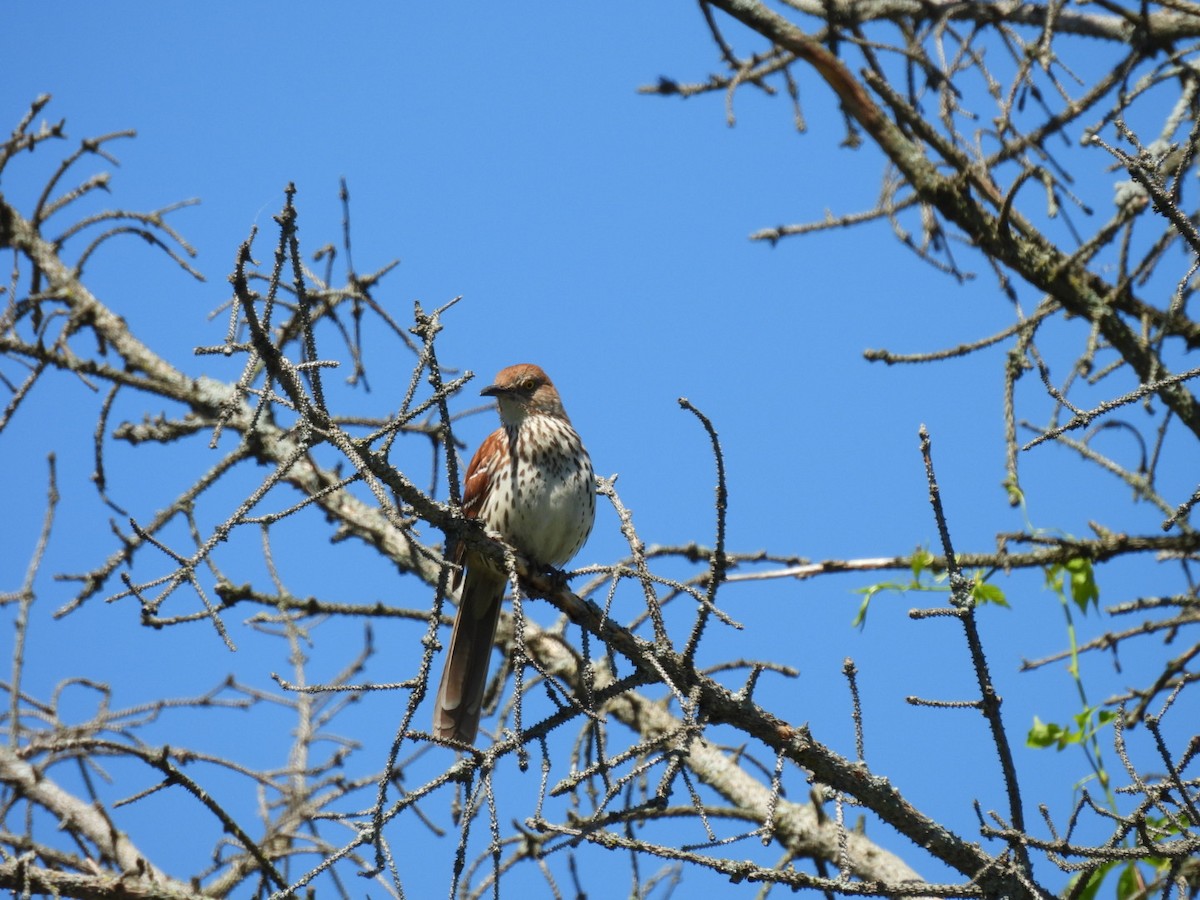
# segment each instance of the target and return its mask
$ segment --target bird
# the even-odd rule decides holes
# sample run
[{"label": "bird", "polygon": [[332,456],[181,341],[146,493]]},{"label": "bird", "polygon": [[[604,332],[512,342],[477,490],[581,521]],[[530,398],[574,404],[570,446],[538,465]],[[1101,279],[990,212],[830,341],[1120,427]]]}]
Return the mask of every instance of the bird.
[{"label": "bird", "polygon": [[[496,400],[501,425],[482,442],[466,470],[462,504],[464,517],[477,520],[537,566],[562,567],[579,552],[593,528],[595,513],[595,480],[590,456],[567,416],[557,389],[540,366],[524,363],[505,367],[480,394]],[[503,567],[460,544],[449,555],[458,564],[453,585],[460,588],[459,602],[434,711],[434,735],[439,739],[473,745],[477,735],[491,653],[508,576]]]}]

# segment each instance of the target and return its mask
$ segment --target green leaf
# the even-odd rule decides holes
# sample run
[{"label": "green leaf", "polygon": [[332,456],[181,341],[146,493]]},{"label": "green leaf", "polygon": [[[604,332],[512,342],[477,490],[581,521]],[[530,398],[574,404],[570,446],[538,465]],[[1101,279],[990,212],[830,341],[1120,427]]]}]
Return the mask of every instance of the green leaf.
[{"label": "green leaf", "polygon": [[1135,863],[1128,863],[1124,867],[1118,880],[1116,896],[1122,899],[1142,895],[1145,883]]},{"label": "green leaf", "polygon": [[[1109,872],[1121,864],[1116,861],[1107,861],[1092,871],[1091,876],[1086,886],[1078,896],[1078,900],[1095,900],[1097,894]],[[1073,893],[1075,884],[1085,873],[1079,873],[1071,878],[1068,889],[1065,893],[1069,895]]]},{"label": "green leaf", "polygon": [[1075,732],[1070,729],[1054,723],[1044,723],[1035,715],[1033,725],[1027,735],[1026,745],[1035,748],[1045,748],[1054,746],[1060,751],[1069,744],[1079,742]]},{"label": "green leaf", "polygon": [[910,585],[891,582],[878,583],[861,588],[855,589],[855,593],[863,594],[864,598],[852,623],[854,627],[863,628],[870,603],[877,594],[887,591],[893,591],[899,594],[905,593],[911,589],[925,589],[915,581]]},{"label": "green leaf", "polygon": [[1009,609],[1010,606],[1003,591],[998,585],[977,580],[972,587],[972,595],[976,602],[980,604],[992,603]]},{"label": "green leaf", "polygon": [[863,590],[865,595],[853,620],[852,626],[860,629],[865,628],[866,617],[873,594]]},{"label": "green leaf", "polygon": [[934,562],[934,555],[926,548],[918,548],[913,554],[911,558],[911,567],[914,579],[919,579],[920,575]]},{"label": "green leaf", "polygon": [[1070,576],[1070,586],[1071,596],[1076,605],[1082,612],[1086,613],[1090,605],[1099,606],[1099,590],[1094,577],[1094,570],[1091,560],[1080,558],[1067,561],[1063,566]]},{"label": "green leaf", "polygon": [[1102,728],[1111,723],[1117,714],[1110,710],[1105,710],[1092,706],[1087,706],[1073,717],[1075,722],[1082,737],[1090,739]]},{"label": "green leaf", "polygon": [[1058,564],[1054,564],[1045,569],[1045,579],[1047,588],[1061,596],[1063,593],[1062,566]]},{"label": "green leaf", "polygon": [[853,621],[853,626],[861,629],[865,627],[865,622],[870,603],[875,596],[884,591],[890,590],[905,591],[904,586],[890,583],[879,583],[855,590],[865,596]]}]

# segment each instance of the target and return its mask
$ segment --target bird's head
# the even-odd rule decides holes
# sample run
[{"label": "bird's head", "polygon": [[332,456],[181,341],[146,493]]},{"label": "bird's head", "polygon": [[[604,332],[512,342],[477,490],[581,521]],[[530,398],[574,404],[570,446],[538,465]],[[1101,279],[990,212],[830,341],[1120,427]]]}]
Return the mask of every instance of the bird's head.
[{"label": "bird's head", "polygon": [[499,372],[493,383],[481,391],[481,396],[496,397],[501,420],[506,425],[518,425],[529,415],[547,415],[567,419],[559,394],[547,375],[541,368],[532,364],[524,363],[507,367]]}]

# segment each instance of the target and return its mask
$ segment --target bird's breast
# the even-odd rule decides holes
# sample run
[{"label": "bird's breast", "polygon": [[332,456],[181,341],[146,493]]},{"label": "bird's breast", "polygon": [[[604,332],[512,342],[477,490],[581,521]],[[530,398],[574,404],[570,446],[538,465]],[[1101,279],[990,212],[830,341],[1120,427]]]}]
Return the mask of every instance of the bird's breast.
[{"label": "bird's breast", "polygon": [[590,459],[578,436],[567,422],[551,417],[533,416],[508,433],[508,466],[502,471],[491,473],[492,481],[480,515],[486,525],[497,532],[509,543],[539,563],[559,567],[566,563],[579,551],[589,534],[594,520],[595,504],[594,476]]}]

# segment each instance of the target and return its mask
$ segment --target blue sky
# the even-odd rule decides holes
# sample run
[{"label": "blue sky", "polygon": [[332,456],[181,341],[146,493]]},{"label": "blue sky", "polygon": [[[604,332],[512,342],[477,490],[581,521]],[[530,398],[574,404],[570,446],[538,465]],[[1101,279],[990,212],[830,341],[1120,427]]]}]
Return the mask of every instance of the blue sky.
[{"label": "blue sky", "polygon": [[[882,224],[767,246],[747,239],[758,228],[869,208],[877,195],[881,157],[870,148],[843,150],[841,117],[827,90],[805,71],[800,80],[809,133],[797,135],[786,103],[743,91],[734,99],[737,127],[727,125],[723,94],[682,101],[637,94],[661,75],[701,82],[718,61],[694,6],[637,3],[490,5],[133,4],[19,4],[8,11],[7,33],[31,49],[0,83],[0,113],[12,128],[36,94],[53,93],[45,118],[66,118],[69,141],[132,127],[138,138],[108,145],[121,163],[101,204],[139,210],[200,197],[170,220],[197,249],[202,285],[132,240],[97,256],[84,278],[145,340],[189,373],[236,378],[238,367],[191,351],[222,340],[225,317],[206,318],[224,299],[237,245],[258,225],[257,258],[268,259],[285,184],[297,184],[301,239],[308,252],[340,238],[339,178],[350,185],[354,264],[363,273],[400,258],[376,295],[402,321],[418,299],[428,310],[462,294],[439,343],[441,361],[477,372],[480,387],[510,362],[537,361],[553,376],[601,474],[620,473],[618,488],[647,544],[711,541],[713,468],[707,437],[675,401],[685,395],[711,418],[722,437],[730,486],[729,547],[824,559],[901,555],[935,540],[916,434],[927,424],[958,550],[990,550],[996,534],[1025,526],[1005,500],[1001,411],[1004,346],[940,366],[886,367],[862,359],[865,348],[924,351],[976,339],[1011,324],[1014,313],[989,272],[965,247],[955,250],[980,277],[961,286],[914,258]],[[710,636],[712,658],[766,657],[801,668],[798,682],[764,684],[762,702],[849,756],[854,750],[841,660],[852,655],[862,672],[869,763],[933,815],[974,836],[972,801],[1002,807],[997,770],[977,716],[906,708],[907,694],[960,699],[974,690],[965,649],[949,623],[913,623],[906,612],[926,599],[883,595],[862,632],[851,627],[860,587],[880,577],[729,587],[722,602],[746,630]],[[85,569],[112,552],[106,517],[87,481],[98,397],[64,380],[44,386],[0,440],[0,465],[24,475],[11,487],[0,532],[0,590],[20,583],[44,503],[45,452],[58,449],[64,504],[40,589],[27,686],[43,694],[69,674],[107,681],[131,704],[167,684],[180,693],[203,691],[231,669],[260,685],[283,657],[254,657],[254,637],[232,658],[210,632],[143,633],[132,605],[94,603],[60,623],[47,618],[70,594],[50,573]],[[1011,733],[1020,737],[1034,715],[1062,722],[1079,707],[1062,669],[1018,676],[1017,665],[1065,646],[1061,612],[1035,576],[1003,582],[1014,608],[981,614]],[[1083,535],[1091,518],[1123,530],[1153,530],[1161,516],[1146,507],[1129,508],[1127,488],[1079,467],[1063,449],[1044,445],[1022,461],[1033,524]],[[112,462],[113,496],[146,517],[214,459],[196,446],[177,459],[162,449],[138,450],[133,467]],[[292,591],[422,605],[385,567],[313,572],[283,547],[280,560]],[[1017,750],[1033,801],[1064,811],[1085,768],[1080,756]],[[386,416],[401,397],[407,360],[387,360],[379,343],[371,392],[345,399],[356,409]],[[429,840],[422,866],[401,869],[412,896],[446,889],[454,840]],[[8,168],[0,187],[8,199],[28,202],[58,159],[46,148]],[[409,677],[417,639],[382,629],[372,672],[379,681]],[[1179,587],[1141,581],[1154,567],[1121,564],[1099,573],[1105,603]],[[375,695],[364,701],[366,753],[382,758],[401,703]],[[623,551],[616,517],[606,511],[577,563],[610,562]],[[878,825],[870,834],[936,877],[920,852]],[[1195,487],[1180,461],[1167,468],[1164,489],[1178,503]],[[1088,662],[1101,700],[1127,681],[1098,659]],[[196,735],[181,719],[178,743],[237,740],[242,725]],[[464,422],[459,434],[472,448],[495,425],[490,413]],[[1031,418],[1047,411],[1034,373],[1020,385]],[[1102,209],[1114,178],[1096,158],[1093,201]],[[116,411],[136,420],[163,410],[125,399]],[[1055,326],[1066,347],[1081,339],[1081,325]],[[336,653],[313,663],[332,673],[345,659]],[[126,814],[153,817],[159,797]],[[345,628],[345,655],[357,645],[357,626]],[[518,798],[501,816],[526,816]],[[448,809],[425,810],[447,824]]]}]

